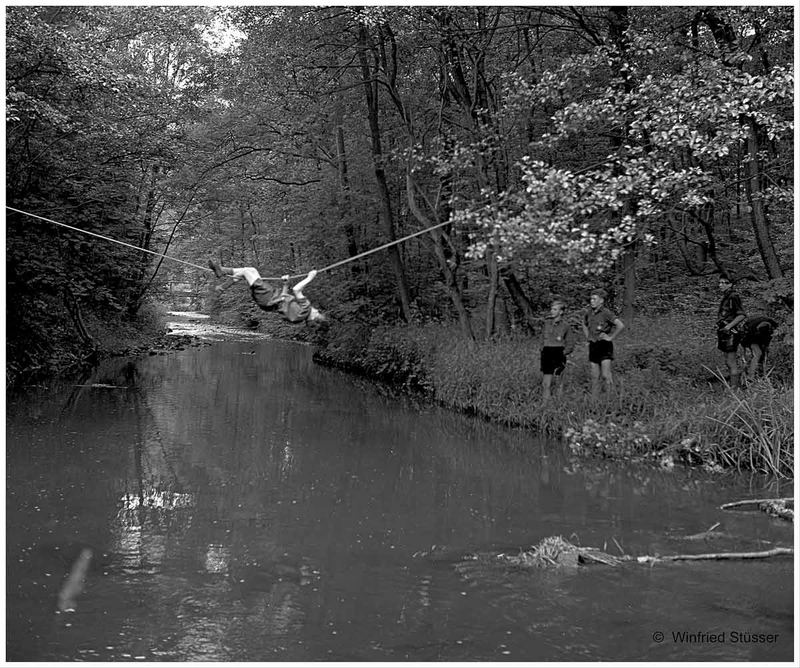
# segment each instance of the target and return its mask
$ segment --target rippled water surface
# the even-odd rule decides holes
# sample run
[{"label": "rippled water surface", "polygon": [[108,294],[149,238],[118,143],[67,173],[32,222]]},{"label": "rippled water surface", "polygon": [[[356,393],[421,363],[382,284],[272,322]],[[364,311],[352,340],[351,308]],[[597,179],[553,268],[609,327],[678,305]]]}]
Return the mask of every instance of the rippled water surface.
[{"label": "rippled water surface", "polygon": [[[514,553],[552,534],[619,554],[647,555],[765,549],[792,543],[792,526],[759,513],[719,511],[722,502],[791,492],[764,486],[762,479],[593,465],[571,461],[560,445],[436,408],[386,396],[377,386],[313,364],[308,347],[272,341],[238,341],[109,364],[81,383],[29,390],[7,402],[7,659],[18,661],[396,661],[791,660],[793,561],[691,562],[584,567],[574,570],[514,570],[490,560],[462,560],[461,555],[477,551]],[[59,590],[85,547],[93,553],[83,586],[78,576],[73,611],[57,613]],[[724,642],[680,642],[672,633],[726,633]],[[733,642],[733,632],[777,635],[769,642]],[[720,522],[709,540],[686,539]]]}]

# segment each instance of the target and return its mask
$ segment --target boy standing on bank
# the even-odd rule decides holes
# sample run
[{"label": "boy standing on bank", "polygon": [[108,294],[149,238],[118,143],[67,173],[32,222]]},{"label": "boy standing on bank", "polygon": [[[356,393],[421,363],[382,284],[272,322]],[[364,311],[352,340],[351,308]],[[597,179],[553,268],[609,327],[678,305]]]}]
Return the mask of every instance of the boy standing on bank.
[{"label": "boy standing on bank", "polygon": [[[552,302],[549,315],[544,322],[540,366],[543,375],[542,396],[543,402],[551,398],[551,388],[554,377],[560,377],[566,366],[567,357],[572,351],[574,347],[574,338],[569,325],[563,316],[566,306],[565,302],[557,299]],[[562,388],[559,382],[559,394]]]},{"label": "boy standing on bank", "polygon": [[718,311],[717,330],[717,347],[724,355],[725,361],[730,373],[730,387],[737,390],[740,386],[740,371],[738,366],[737,351],[741,337],[739,326],[746,318],[746,314],[743,308],[741,298],[734,289],[733,279],[725,274],[721,274],[718,283],[722,296]]},{"label": "boy standing on bank", "polygon": [[614,356],[613,351],[613,340],[624,328],[623,322],[612,312],[604,306],[607,293],[604,289],[597,289],[590,294],[590,307],[586,311],[584,316],[583,329],[589,343],[589,356],[591,376],[591,393],[593,400],[599,397],[600,382],[601,376],[605,383],[606,391],[610,392],[613,387],[612,362]]}]

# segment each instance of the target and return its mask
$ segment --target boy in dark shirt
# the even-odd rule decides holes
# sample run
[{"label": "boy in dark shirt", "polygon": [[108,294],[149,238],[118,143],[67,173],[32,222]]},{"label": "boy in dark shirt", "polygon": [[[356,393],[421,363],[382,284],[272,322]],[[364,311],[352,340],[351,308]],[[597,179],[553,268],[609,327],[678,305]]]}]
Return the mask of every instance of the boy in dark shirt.
[{"label": "boy in dark shirt", "polygon": [[584,316],[583,329],[589,343],[589,355],[591,378],[591,392],[593,400],[599,398],[600,381],[601,375],[608,393],[613,387],[612,361],[613,357],[613,340],[624,328],[623,322],[612,312],[603,306],[608,293],[602,289],[596,289],[590,295],[590,307],[586,311]]},{"label": "boy in dark shirt", "polygon": [[255,268],[251,267],[232,268],[224,267],[212,260],[209,265],[219,279],[229,275],[229,279],[215,288],[219,293],[244,278],[250,287],[251,295],[256,304],[265,311],[278,311],[284,319],[292,323],[298,323],[305,322],[317,324],[327,322],[327,317],[314,307],[301,291],[317,275],[316,270],[310,271],[307,276],[293,287],[290,293],[288,287],[289,275],[282,276],[283,287],[270,287]]},{"label": "boy in dark shirt", "polygon": [[719,279],[719,289],[723,294],[718,311],[717,330],[718,348],[724,355],[726,364],[730,373],[730,386],[735,389],[740,386],[740,372],[737,359],[737,349],[740,341],[739,324],[746,318],[741,299],[734,290],[732,281],[727,275],[722,274]]},{"label": "boy in dark shirt", "polygon": [[[566,366],[566,356],[571,353],[574,347],[574,342],[570,326],[563,317],[566,304],[560,300],[554,300],[551,305],[550,314],[544,321],[542,346],[540,360],[540,366],[542,374],[542,395],[543,401],[547,401],[551,396],[551,387],[554,376],[559,377]],[[562,388],[559,383],[559,393]]]}]

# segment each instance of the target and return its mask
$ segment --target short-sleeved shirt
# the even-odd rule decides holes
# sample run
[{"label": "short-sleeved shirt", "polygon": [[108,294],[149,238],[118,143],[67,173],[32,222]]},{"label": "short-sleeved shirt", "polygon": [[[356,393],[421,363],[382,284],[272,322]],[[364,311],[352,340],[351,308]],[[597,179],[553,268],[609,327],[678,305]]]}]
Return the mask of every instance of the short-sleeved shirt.
[{"label": "short-sleeved shirt", "polygon": [[567,353],[571,352],[574,345],[572,339],[572,334],[570,326],[563,318],[557,322],[549,316],[544,319],[543,338],[542,347],[563,347]]},{"label": "short-sleeved shirt", "polygon": [[741,298],[737,293],[730,289],[724,293],[718,311],[718,323],[724,325],[729,323],[734,320],[737,316],[746,314],[743,308]]},{"label": "short-sleeved shirt", "polygon": [[590,307],[585,313],[584,322],[588,330],[588,340],[591,342],[598,341],[601,333],[609,334],[614,329],[617,316],[607,308],[603,307],[596,311]]},{"label": "short-sleeved shirt", "polygon": [[269,286],[263,279],[259,278],[254,281],[250,287],[252,296],[257,305],[262,309],[266,311],[276,311],[283,300],[282,291],[280,287]]},{"label": "short-sleeved shirt", "polygon": [[278,306],[278,310],[287,321],[294,323],[302,322],[308,319],[311,307],[310,301],[307,298],[299,299],[292,294],[284,295]]}]

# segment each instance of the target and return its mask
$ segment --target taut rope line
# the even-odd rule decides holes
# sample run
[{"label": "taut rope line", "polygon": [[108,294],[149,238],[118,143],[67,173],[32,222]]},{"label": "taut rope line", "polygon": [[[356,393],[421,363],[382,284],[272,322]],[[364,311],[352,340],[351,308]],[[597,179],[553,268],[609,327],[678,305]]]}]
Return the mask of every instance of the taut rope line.
[{"label": "taut rope line", "polygon": [[[209,267],[200,265],[146,249],[124,242],[99,234],[75,227],[41,216],[17,209],[9,206],[4,207],[9,210],[79,232],[150,254],[177,262],[206,271],[213,271]],[[445,221],[418,231],[356,255],[334,263],[317,270],[317,273],[324,272],[385,249],[448,224],[451,221]],[[262,277],[266,280],[281,280],[276,277]],[[292,275],[290,279],[302,277],[306,274]]]},{"label": "taut rope line", "polygon": [[205,267],[173,257],[146,249],[124,242],[79,228],[75,227],[41,216],[7,206],[5,208],[18,213],[45,221],[60,226],[92,236],[99,238],[147,253],[175,261],[180,263],[207,271],[211,271],[210,267]]},{"label": "taut rope line", "polygon": [[445,221],[395,240],[356,255],[334,263],[318,270],[318,273],[329,270],[360,258],[385,249],[395,244],[399,244],[417,236],[448,224],[451,221]]}]

